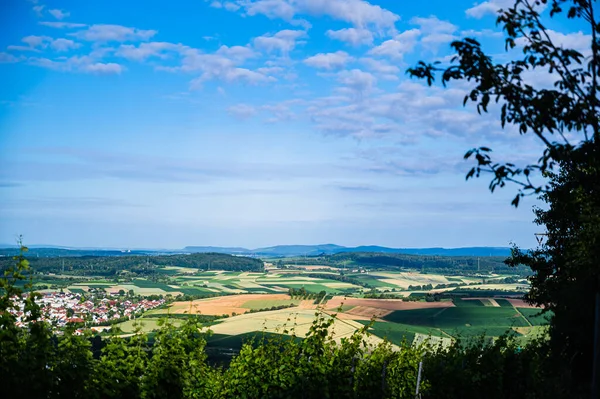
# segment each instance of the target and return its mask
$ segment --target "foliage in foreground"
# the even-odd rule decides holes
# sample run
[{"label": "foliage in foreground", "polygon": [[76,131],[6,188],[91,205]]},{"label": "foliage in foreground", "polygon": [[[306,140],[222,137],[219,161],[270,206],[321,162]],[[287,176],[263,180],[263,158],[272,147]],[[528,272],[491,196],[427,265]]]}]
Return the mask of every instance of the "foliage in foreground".
[{"label": "foliage in foreground", "polygon": [[[600,173],[600,34],[599,4],[597,0],[513,0],[498,15],[497,24],[503,28],[508,59],[499,57],[495,59],[473,37],[455,41],[451,45],[456,54],[449,66],[422,62],[407,71],[411,76],[427,80],[431,86],[438,77],[444,86],[456,81],[468,83],[471,89],[464,99],[464,104],[474,104],[478,112],[498,116],[503,129],[507,127],[522,135],[532,134],[543,147],[538,160],[522,166],[493,160],[491,148],[485,147],[473,148],[464,156],[475,160],[475,165],[466,175],[467,179],[488,174],[491,178],[489,187],[492,191],[509,183],[515,183],[520,189],[512,202],[516,207],[524,196],[537,195],[546,206],[535,210],[536,224],[543,228],[541,247],[531,251],[515,249],[508,265],[527,265],[534,273],[530,280],[532,288],[525,299],[552,313],[550,335],[553,355],[566,360],[581,384],[596,383],[595,397],[599,396],[600,367],[595,366],[600,360],[600,350],[594,319],[598,317],[600,298]],[[557,24],[576,24],[583,38],[578,45],[560,39],[549,27]],[[548,79],[545,83],[531,78],[538,75]]]},{"label": "foliage in foreground", "polygon": [[3,393],[8,397],[51,398],[414,398],[417,388],[419,364],[423,364],[423,375],[419,387],[423,398],[480,398],[483,392],[489,398],[577,397],[565,368],[552,364],[545,341],[535,342],[524,348],[519,348],[508,336],[488,345],[483,339],[466,345],[458,341],[447,348],[426,345],[412,346],[404,343],[397,348],[386,342],[377,345],[367,344],[368,325],[338,342],[333,341],[333,317],[318,313],[307,336],[302,340],[295,339],[294,325],[283,331],[291,335],[269,340],[265,339],[246,343],[227,369],[212,366],[207,363],[205,332],[196,318],[191,318],[177,328],[165,318],[152,344],[140,332],[128,338],[109,337],[101,353],[95,357],[88,337],[76,335],[74,329],[69,329],[59,336],[53,336],[49,325],[40,321],[34,293],[27,294],[26,310],[29,328],[17,328],[15,317],[6,310],[13,305],[10,297],[22,294],[14,282],[22,278],[29,266],[22,252],[0,280],[3,295],[0,299],[0,371]]}]

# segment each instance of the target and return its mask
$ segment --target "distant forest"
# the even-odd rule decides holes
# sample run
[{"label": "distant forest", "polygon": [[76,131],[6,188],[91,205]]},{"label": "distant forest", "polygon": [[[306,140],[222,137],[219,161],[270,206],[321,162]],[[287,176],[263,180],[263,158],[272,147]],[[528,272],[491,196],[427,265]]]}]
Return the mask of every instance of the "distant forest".
[{"label": "distant forest", "polygon": [[[141,255],[119,256],[40,257],[27,257],[34,272],[49,273],[63,273],[71,275],[84,276],[88,275],[110,277],[125,271],[133,273],[140,276],[158,273],[166,266],[173,266],[195,268],[202,270],[211,269],[233,271],[255,271],[260,272],[264,270],[264,262],[258,259],[214,253],[187,254],[148,256]],[[0,270],[4,270],[15,261],[10,256],[0,257]]]},{"label": "distant forest", "polygon": [[397,270],[404,269],[418,270],[423,272],[432,273],[457,274],[482,272],[483,273],[492,272],[502,274],[515,274],[528,275],[531,270],[526,266],[510,267],[504,263],[505,257],[443,256],[390,254],[367,252],[360,253],[341,253],[330,255],[307,257],[288,258],[276,261],[276,264],[299,265],[320,265],[336,267],[360,267],[374,269],[393,269]]},{"label": "distant forest", "polygon": [[[64,256],[62,250],[58,250],[59,256],[52,256],[52,252],[43,251],[43,255],[34,249],[27,255],[34,272],[49,273],[63,273],[76,276],[102,276],[111,277],[126,271],[139,276],[146,276],[158,273],[166,266],[173,266],[195,268],[203,270],[252,271],[264,272],[264,262],[256,258],[217,253],[172,254],[168,255],[144,254],[128,254],[117,251],[98,251],[97,255],[72,256],[73,252],[65,251],[70,255]],[[505,257],[440,256],[426,255],[415,255],[369,252],[358,252],[304,257],[281,258],[274,261],[276,266],[319,265],[344,268],[356,268],[402,270],[413,270],[429,273],[458,274],[488,273],[529,275],[530,269],[524,266],[510,267],[504,263]],[[11,263],[14,249],[0,249],[0,269],[4,270]]]}]

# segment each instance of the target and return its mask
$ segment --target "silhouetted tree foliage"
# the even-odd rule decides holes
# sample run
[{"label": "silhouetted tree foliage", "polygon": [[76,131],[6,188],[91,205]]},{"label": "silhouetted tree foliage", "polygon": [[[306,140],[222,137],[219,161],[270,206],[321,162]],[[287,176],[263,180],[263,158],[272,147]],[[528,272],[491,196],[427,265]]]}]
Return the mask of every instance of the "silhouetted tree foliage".
[{"label": "silhouetted tree foliage", "polygon": [[[472,90],[465,96],[464,103],[473,102],[479,113],[498,113],[503,127],[512,125],[518,128],[520,134],[534,134],[544,146],[538,161],[521,166],[491,160],[491,148],[483,147],[469,150],[464,158],[475,158],[476,165],[467,173],[467,179],[491,172],[490,190],[504,186],[510,181],[520,187],[512,203],[516,207],[525,195],[539,195],[549,209],[535,209],[536,223],[546,229],[546,242],[536,250],[525,252],[515,248],[508,264],[513,265],[522,264],[531,267],[534,273],[531,279],[532,287],[527,299],[552,311],[551,330],[552,354],[566,362],[581,384],[591,377],[593,349],[594,297],[600,290],[600,133],[599,77],[600,73],[600,26],[596,0],[516,0],[513,6],[501,12],[497,21],[504,29],[507,50],[521,50],[521,56],[504,63],[497,63],[486,54],[477,40],[470,38],[453,42],[451,46],[457,52],[448,68],[422,62],[407,71],[412,76],[426,79],[429,85],[434,83],[437,72],[441,72],[441,81],[445,85],[455,80],[471,82]],[[564,46],[548,28],[545,18],[574,20],[586,35],[588,47],[581,52]],[[535,85],[526,77],[533,73],[550,74],[555,83],[545,86]]]}]

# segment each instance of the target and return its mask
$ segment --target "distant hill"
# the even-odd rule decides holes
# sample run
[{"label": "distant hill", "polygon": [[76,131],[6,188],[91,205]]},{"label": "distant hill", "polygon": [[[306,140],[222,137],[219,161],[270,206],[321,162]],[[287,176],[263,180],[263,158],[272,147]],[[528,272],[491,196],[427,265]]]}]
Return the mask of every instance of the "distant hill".
[{"label": "distant hill", "polygon": [[328,254],[332,254],[342,252],[346,248],[333,244],[323,244],[321,245],[282,245],[270,247],[254,249],[252,252],[258,255],[287,256],[311,256],[318,255],[323,253]]},{"label": "distant hill", "polygon": [[208,252],[214,253],[237,254],[246,254],[252,252],[248,249],[239,247],[225,247],[203,246],[188,246],[183,249],[184,252],[199,253],[210,253]]},{"label": "distant hill", "polygon": [[[30,250],[27,256],[34,257],[44,257],[97,256],[157,255],[170,254],[199,253],[216,253],[242,256],[265,257],[296,257],[301,256],[312,257],[320,255],[330,255],[342,253],[361,253],[365,252],[393,254],[443,256],[506,257],[510,255],[510,247],[476,247],[454,248],[392,248],[380,246],[369,246],[347,247],[331,244],[322,244],[320,245],[282,245],[252,249],[240,247],[190,246],[180,249],[173,250],[161,249],[137,249],[133,250],[100,248],[72,248],[53,246],[29,246]],[[0,256],[12,256],[19,252],[15,245],[7,245],[0,249]]]}]

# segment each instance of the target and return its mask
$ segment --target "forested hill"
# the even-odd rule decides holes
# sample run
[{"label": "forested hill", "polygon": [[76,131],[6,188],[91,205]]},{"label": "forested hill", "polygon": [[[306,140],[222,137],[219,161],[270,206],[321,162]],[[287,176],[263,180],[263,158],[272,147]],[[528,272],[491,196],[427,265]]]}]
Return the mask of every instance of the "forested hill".
[{"label": "forested hill", "polygon": [[451,256],[477,256],[481,257],[500,256],[510,256],[510,248],[502,247],[476,247],[454,248],[393,248],[373,245],[353,247],[346,247],[333,244],[323,244],[321,245],[279,245],[270,247],[251,249],[239,248],[205,247],[191,246],[183,248],[185,252],[216,252],[234,254],[242,254],[263,257],[283,257],[304,256],[327,255],[342,253],[376,252],[381,253],[424,255]]},{"label": "forested hill", "polygon": [[[188,254],[144,256],[137,255],[131,256],[101,256],[59,257],[28,257],[31,267],[35,272],[52,273],[61,273],[77,275],[111,276],[126,271],[141,275],[149,275],[160,272],[166,266],[172,266],[196,268],[203,270],[256,271],[264,271],[264,261],[254,258],[215,253],[199,253],[197,254]],[[0,270],[5,270],[7,266],[15,262],[10,256],[0,257]]]},{"label": "forested hill", "polygon": [[360,252],[358,253],[345,253],[308,257],[288,258],[275,263],[279,264],[284,263],[290,265],[321,265],[350,268],[355,267],[361,267],[375,269],[409,269],[427,272],[441,272],[446,274],[453,273],[466,273],[487,272],[514,274],[529,274],[530,268],[520,267],[515,268],[507,266],[503,261],[507,258],[502,256],[492,257],[452,256],[416,255],[398,254],[390,254],[370,252]]}]

